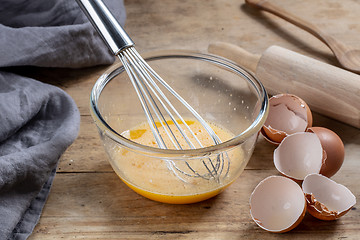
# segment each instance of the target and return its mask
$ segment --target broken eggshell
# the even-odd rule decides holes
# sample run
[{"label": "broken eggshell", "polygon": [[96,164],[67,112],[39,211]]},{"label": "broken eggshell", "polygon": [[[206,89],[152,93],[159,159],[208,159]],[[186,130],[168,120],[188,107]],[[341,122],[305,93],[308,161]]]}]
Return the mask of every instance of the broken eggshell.
[{"label": "broken eggshell", "polygon": [[306,131],[315,133],[318,137],[325,153],[325,157],[324,157],[322,166],[319,173],[327,177],[332,177],[341,167],[343,163],[345,153],[344,149],[344,145],[340,137],[334,132],[329,129],[321,127],[311,127]]},{"label": "broken eggshell", "polygon": [[308,174],[315,173],[319,173],[322,166],[323,158],[323,149],[320,141],[316,134],[309,132],[299,132],[287,136],[283,140],[275,150],[273,156],[274,164],[277,170],[283,175],[292,179],[296,181],[302,181]]},{"label": "broken eggshell", "polygon": [[279,94],[274,96],[269,99],[269,114],[261,130],[261,132],[265,139],[274,144],[278,144],[287,136],[294,133],[299,132],[304,132],[307,128],[312,126],[312,114],[310,109],[308,105],[299,97],[295,95],[289,94]]},{"label": "broken eggshell", "polygon": [[303,191],[297,183],[288,178],[280,176],[270,176],[260,182],[255,188],[250,197],[250,213],[252,218],[258,226],[267,231],[277,233],[287,232],[294,228],[301,222],[305,215],[306,211],[306,202]]},{"label": "broken eggshell", "polygon": [[356,203],[356,199],[349,189],[342,185],[320,174],[310,174],[306,176],[302,184],[302,188],[306,198],[308,208],[308,212],[313,216],[319,219],[324,220],[334,220],[339,218],[347,213]]}]

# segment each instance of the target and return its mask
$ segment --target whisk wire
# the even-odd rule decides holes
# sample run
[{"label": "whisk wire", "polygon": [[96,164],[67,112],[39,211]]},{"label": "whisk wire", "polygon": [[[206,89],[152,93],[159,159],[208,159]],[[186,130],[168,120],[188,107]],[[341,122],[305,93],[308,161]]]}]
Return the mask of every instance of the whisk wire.
[{"label": "whisk wire", "polygon": [[[130,49],[130,52],[135,53],[134,55],[129,55],[129,58],[134,61],[130,61],[139,72],[140,78],[136,79],[143,83],[144,88],[147,92],[150,99],[151,99],[155,106],[153,109],[156,115],[158,116],[157,112],[162,117],[158,119],[164,129],[169,129],[177,144],[173,146],[177,149],[182,149],[181,145],[177,140],[168,123],[164,117],[151,94],[148,89],[149,88],[164,109],[183,137],[186,141],[190,148],[195,148],[195,146],[187,135],[182,129],[176,120],[171,112],[166,105],[162,100],[163,99],[168,105],[179,119],[188,127],[189,133],[192,133],[194,138],[200,146],[202,146],[200,141],[198,139],[193,133],[190,128],[186,123],[167,97],[163,92],[157,85],[149,74],[150,73],[154,72],[149,66],[143,65],[144,61],[141,61],[142,58],[139,58],[138,54],[133,50],[135,49]],[[153,123],[155,128],[157,128],[157,124]],[[135,56],[138,59],[134,59]],[[168,137],[170,138],[170,134]]]},{"label": "whisk wire", "polygon": [[[155,123],[154,117],[150,114],[150,110],[148,105],[145,99],[146,97],[149,101],[149,96],[145,95],[143,87],[140,84],[140,82],[136,81],[136,75],[140,74],[136,72],[135,73],[134,68],[129,67],[131,66],[131,61],[125,56],[126,51],[118,55],[119,58],[123,64],[124,67],[128,74],[133,85],[140,100],[142,107],[144,111],[157,143],[160,148],[166,148],[166,145]],[[173,161],[167,160],[166,163],[168,169],[172,171],[176,176],[176,177],[185,182],[186,182],[186,180],[178,174],[175,163]],[[165,120],[164,116],[162,115],[160,111],[159,110],[161,116]],[[154,108],[151,103],[152,102],[149,102],[152,108]],[[155,110],[158,119],[160,117],[159,116]],[[149,94],[149,92],[145,85],[146,90]],[[163,129],[169,134],[168,133],[166,128]],[[155,100],[151,97],[152,101],[154,101]],[[177,141],[175,137],[173,138]],[[155,106],[157,107],[156,103]]]},{"label": "whisk wire", "polygon": [[[155,95],[155,99],[157,99],[161,105],[170,117],[173,122],[176,122],[173,116],[167,107],[157,93],[152,87],[157,87],[156,83],[152,80],[148,73],[140,63],[142,63],[136,60],[130,54],[129,58],[131,59],[129,63],[134,64],[134,69],[138,71],[138,73],[141,77],[137,79],[142,85],[140,85],[142,90],[146,92],[147,99],[149,100],[151,105],[154,112],[157,117],[158,121],[162,126],[164,130],[176,149],[182,149],[180,144],[174,134],[167,121],[163,115],[161,110],[160,110],[158,105],[149,90]],[[151,123],[158,132],[157,122],[153,121]],[[160,94],[164,99],[168,101],[160,89],[157,89]],[[184,135],[183,136],[187,141],[189,145],[192,145],[191,141]],[[163,148],[166,149],[169,148],[164,144]],[[162,139],[161,135],[160,133],[158,137]]]},{"label": "whisk wire", "polygon": [[[160,94],[160,95],[165,101],[174,113],[179,119],[187,129],[199,145],[200,147],[204,147],[203,146],[200,141],[196,136],[183,118],[176,109],[171,103],[171,102],[166,96],[163,92],[158,86],[154,80],[149,74],[150,73],[157,81],[161,83],[166,82],[158,75],[157,75],[155,71],[144,61],[142,59],[136,51],[134,48],[130,50],[134,52],[134,56],[136,56],[139,63],[141,65],[147,76],[147,79],[156,90],[152,92],[158,97],[158,98],[161,104],[164,108],[168,114],[174,124],[186,141],[190,148],[194,149],[196,148],[195,146],[187,135],[182,129],[176,120],[166,106],[161,100],[161,98],[157,95],[157,91]],[[167,123],[167,121],[165,121],[166,125],[170,128]],[[179,148],[182,149],[180,145],[179,144]]]},{"label": "whisk wire", "polygon": [[[148,122],[151,123],[155,123],[155,121],[152,114],[150,114],[150,110],[148,105],[145,99],[144,92],[145,91],[141,91],[139,83],[137,80],[138,79],[136,76],[137,73],[130,67],[131,65],[128,58],[125,55],[126,51],[122,51],[118,56],[122,63],[125,69],[128,74],[130,79],[139,98],[141,105],[143,109]],[[149,124],[154,136],[157,143],[160,148],[165,148],[165,144],[162,138],[158,129],[154,128],[154,124]]]},{"label": "whisk wire", "polygon": [[[155,108],[159,111],[155,111],[156,116],[159,118],[159,114],[163,121],[159,119],[161,124],[168,135],[169,135],[167,129],[169,129],[171,133],[177,144],[173,142],[175,149],[183,149],[178,141],[163,115],[159,109],[145,84],[146,83],[156,97],[164,108],[171,118],[173,122],[177,124],[176,120],[173,117],[168,109],[151,86],[149,84],[146,80],[145,82],[144,79],[149,80],[157,89],[164,99],[168,100],[159,88],[158,88],[156,84],[151,78],[146,71],[137,74],[141,75],[145,74],[148,78],[138,78],[137,80],[141,81],[143,85],[142,87],[137,81],[133,81],[134,86],[138,89],[139,88],[143,88],[137,91],[143,100],[144,99],[144,95],[153,102],[155,106],[149,102],[154,111]],[[127,56],[130,58],[128,59],[123,59],[122,60],[123,56],[119,57],[126,66],[126,70],[131,70],[131,75],[133,79],[135,74],[133,69],[127,65],[132,64],[134,62],[129,59],[133,60],[132,56]],[[151,125],[153,125],[157,132],[159,132],[156,124],[150,114],[146,115],[150,115]],[[199,174],[186,162],[187,165],[192,172],[198,176],[202,176]],[[143,107],[149,113],[148,107],[146,101],[142,101]],[[175,168],[179,171],[184,172],[177,168],[176,165],[170,160],[171,168]],[[185,139],[188,140],[188,138],[181,128],[179,127],[182,134]],[[189,143],[190,147],[195,148],[191,141],[186,141]],[[148,94],[143,94],[144,88]],[[159,133],[159,138],[161,138],[161,142],[163,142],[161,135]],[[166,148],[165,143],[164,146],[158,145],[161,147]],[[187,174],[189,177],[193,175]],[[144,70],[142,65],[141,69]],[[163,125],[166,124],[166,127]],[[157,138],[157,136],[154,137]]]},{"label": "whisk wire", "polygon": [[[160,148],[168,149],[158,127],[158,121],[165,132],[165,135],[169,138],[175,149],[183,149],[175,134],[170,126],[167,120],[160,109],[160,105],[167,114],[182,136],[185,141],[191,149],[196,149],[186,132],[190,133],[200,147],[203,147],[202,143],[173,105],[157,84],[155,80],[163,86],[179,101],[189,110],[205,129],[216,145],[222,142],[213,130],[197,112],[177,93],[146,63],[134,48],[130,47],[119,53],[119,58],[123,64],[125,69],[128,73],[132,83],[140,100],[141,105],[145,113],[146,117],[157,143]],[[173,171],[178,178],[186,182],[184,178],[179,176],[174,169],[189,177],[199,177],[207,179],[216,179],[218,180],[224,169],[224,159],[226,158],[228,166],[225,175],[227,175],[229,168],[229,160],[227,155],[218,154],[215,159],[207,158],[207,160],[202,159],[202,163],[208,174],[203,174],[196,170],[185,160],[185,164],[191,172],[191,174],[181,169],[171,160],[166,161],[169,169]],[[178,121],[182,123],[185,127],[183,130]],[[157,122],[154,118],[153,113],[156,116]],[[174,115],[179,119],[175,119]]]},{"label": "whisk wire", "polygon": [[[184,104],[189,111],[190,111],[206,130],[208,133],[213,139],[215,144],[221,143],[221,141],[213,130],[199,114],[193,109],[191,105],[186,102],[173,88],[156,73],[145,61],[141,61],[146,67],[149,71],[165,88],[183,104]],[[192,132],[190,128],[185,122],[183,118],[179,114],[180,119],[188,128],[190,132]],[[137,52],[135,53],[142,59],[135,49],[132,50]],[[172,105],[170,102],[168,104]]]}]

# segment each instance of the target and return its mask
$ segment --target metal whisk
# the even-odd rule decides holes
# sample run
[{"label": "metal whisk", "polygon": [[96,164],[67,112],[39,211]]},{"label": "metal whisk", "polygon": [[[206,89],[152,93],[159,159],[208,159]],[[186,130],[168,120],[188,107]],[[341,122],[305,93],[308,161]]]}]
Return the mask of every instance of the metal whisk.
[{"label": "metal whisk", "polygon": [[[170,93],[176,99],[187,108],[190,113],[198,120],[216,145],[222,142],[214,131],[200,115],[177,93],[152,69],[134,48],[134,43],[113,16],[105,5],[101,0],[77,0],[80,6],[114,55],[118,56],[131,81],[138,96],[150,127],[159,148],[166,149],[171,148],[179,150],[183,149],[180,142],[186,142],[188,148],[193,149],[197,147],[203,147],[203,145],[171,102],[167,96]],[[182,167],[170,160],[166,161],[168,168],[180,179],[187,183],[186,177],[198,177],[209,180],[211,179],[219,181],[228,175],[230,164],[228,155],[223,153],[213,157],[208,157],[202,160],[202,169],[195,168],[185,160]],[[174,125],[181,135],[183,139],[178,139],[175,135],[174,131],[169,125],[170,121]],[[169,138],[173,146],[166,146],[164,138]],[[157,83],[169,92],[165,94],[161,89]],[[166,134],[160,134],[160,124]],[[180,122],[184,127],[180,127]]]}]

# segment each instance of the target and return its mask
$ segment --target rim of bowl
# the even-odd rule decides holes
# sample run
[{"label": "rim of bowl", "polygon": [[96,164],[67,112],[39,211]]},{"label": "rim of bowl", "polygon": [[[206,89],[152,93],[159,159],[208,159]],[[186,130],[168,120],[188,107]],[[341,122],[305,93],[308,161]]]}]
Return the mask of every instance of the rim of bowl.
[{"label": "rim of bowl", "polygon": [[246,141],[251,136],[258,133],[265,121],[268,114],[268,98],[267,93],[263,85],[257,78],[240,66],[229,60],[219,56],[191,51],[181,50],[159,50],[140,55],[147,61],[165,58],[189,58],[212,62],[227,68],[240,75],[253,85],[258,95],[261,102],[260,111],[256,118],[248,128],[233,138],[219,144],[202,148],[181,150],[169,149],[161,149],[140,144],[122,136],[121,134],[117,132],[103,119],[97,106],[98,99],[102,91],[107,84],[109,82],[120,73],[125,72],[120,62],[114,64],[105,71],[97,80],[92,89],[90,97],[90,110],[92,117],[102,134],[106,134],[110,138],[124,147],[144,154],[169,158],[186,158],[201,157],[230,149],[239,145]]}]

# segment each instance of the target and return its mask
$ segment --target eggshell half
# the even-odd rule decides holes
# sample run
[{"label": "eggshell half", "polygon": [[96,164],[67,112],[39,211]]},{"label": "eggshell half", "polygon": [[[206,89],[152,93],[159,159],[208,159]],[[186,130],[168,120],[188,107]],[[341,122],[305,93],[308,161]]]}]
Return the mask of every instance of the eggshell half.
[{"label": "eggshell half", "polygon": [[308,132],[298,132],[290,135],[283,139],[279,146],[274,150],[273,158],[275,167],[280,173],[286,176],[295,180],[302,181],[306,175],[313,173],[319,173],[322,165],[323,159],[323,150],[319,139],[316,134]]},{"label": "eggshell half", "polygon": [[306,176],[302,184],[302,188],[306,198],[308,208],[308,212],[313,216],[319,219],[324,220],[334,220],[339,218],[347,213],[356,203],[356,199],[349,189],[342,185],[320,174],[311,174]]},{"label": "eggshell half", "polygon": [[288,178],[280,176],[270,176],[259,183],[250,196],[250,213],[252,218],[258,226],[267,231],[279,233],[289,231],[297,226],[301,222],[305,215],[306,211],[306,201],[302,190],[298,184]]},{"label": "eggshell half", "polygon": [[308,105],[302,99],[295,95],[289,94],[279,94],[274,96],[269,99],[269,113],[267,118],[261,131],[264,138],[273,143],[278,144],[288,135],[298,132],[304,132],[308,127],[312,126],[312,116],[311,111]]},{"label": "eggshell half", "polygon": [[327,177],[332,177],[341,167],[343,163],[345,154],[344,145],[340,137],[334,132],[329,129],[321,127],[310,127],[307,131],[315,133],[317,135],[326,154],[326,158],[324,160],[321,169],[319,173]]}]

